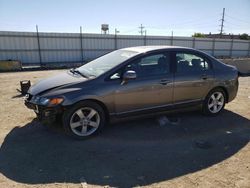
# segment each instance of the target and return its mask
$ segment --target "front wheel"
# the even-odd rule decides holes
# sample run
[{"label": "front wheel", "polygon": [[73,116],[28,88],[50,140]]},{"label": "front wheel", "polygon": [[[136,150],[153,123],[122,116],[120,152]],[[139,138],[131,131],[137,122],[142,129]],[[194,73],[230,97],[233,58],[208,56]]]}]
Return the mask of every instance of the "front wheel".
[{"label": "front wheel", "polygon": [[226,100],[225,96],[225,92],[221,89],[219,88],[211,91],[207,96],[203,104],[203,113],[206,115],[216,115],[220,113],[223,109],[225,105]]},{"label": "front wheel", "polygon": [[105,119],[105,114],[103,110],[97,103],[90,101],[84,101],[79,103],[78,103],[71,108],[65,111],[63,115],[63,125],[66,132],[67,133],[76,138],[81,139],[87,138],[99,132],[104,126],[106,120]]}]

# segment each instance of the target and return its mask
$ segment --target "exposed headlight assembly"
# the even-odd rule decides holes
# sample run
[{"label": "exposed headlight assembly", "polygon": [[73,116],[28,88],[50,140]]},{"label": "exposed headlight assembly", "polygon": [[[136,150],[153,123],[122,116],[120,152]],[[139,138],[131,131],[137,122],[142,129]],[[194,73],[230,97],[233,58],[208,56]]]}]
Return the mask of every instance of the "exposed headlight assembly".
[{"label": "exposed headlight assembly", "polygon": [[46,98],[41,97],[39,101],[39,104],[46,105],[50,104],[49,103],[49,99],[47,98]]},{"label": "exposed headlight assembly", "polygon": [[55,106],[62,103],[64,99],[61,97],[49,98],[34,96],[33,101],[35,104],[46,106]]}]

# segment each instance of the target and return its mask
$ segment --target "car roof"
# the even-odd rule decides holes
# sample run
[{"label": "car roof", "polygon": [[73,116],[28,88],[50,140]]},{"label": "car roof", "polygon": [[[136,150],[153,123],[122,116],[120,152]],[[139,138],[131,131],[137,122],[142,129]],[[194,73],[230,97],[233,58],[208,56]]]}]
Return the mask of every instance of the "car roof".
[{"label": "car roof", "polygon": [[166,46],[168,45],[164,46],[163,45],[161,46],[141,46],[131,47],[120,49],[123,50],[134,51],[140,53],[144,53],[150,51],[154,51],[168,49],[193,49],[191,48],[186,47],[174,46]]}]

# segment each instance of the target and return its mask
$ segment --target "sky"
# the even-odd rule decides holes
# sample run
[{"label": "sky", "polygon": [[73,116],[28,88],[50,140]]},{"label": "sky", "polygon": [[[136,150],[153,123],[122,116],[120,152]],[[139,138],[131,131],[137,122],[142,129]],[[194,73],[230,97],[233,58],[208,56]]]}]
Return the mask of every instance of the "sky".
[{"label": "sky", "polygon": [[84,33],[101,33],[101,24],[109,24],[109,33],[114,34],[116,28],[120,34],[129,35],[139,35],[139,26],[142,24],[145,28],[147,35],[164,35],[168,36],[172,34],[176,36],[191,36],[194,32],[209,33],[218,33],[220,28],[223,7],[225,10],[224,32],[233,34],[246,33],[250,34],[250,0],[136,0],[59,0],[0,0],[0,31],[35,31],[37,24],[40,32],[71,32],[75,33],[79,32],[81,26]]}]

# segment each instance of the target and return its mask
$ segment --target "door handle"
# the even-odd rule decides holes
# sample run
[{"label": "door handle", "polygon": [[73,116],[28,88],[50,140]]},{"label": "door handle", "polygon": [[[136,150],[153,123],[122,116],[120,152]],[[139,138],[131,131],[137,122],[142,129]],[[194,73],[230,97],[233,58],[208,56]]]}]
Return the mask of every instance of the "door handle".
[{"label": "door handle", "polygon": [[162,79],[159,83],[163,85],[166,85],[172,81],[166,79]]},{"label": "door handle", "polygon": [[206,74],[203,74],[201,77],[201,79],[205,80],[209,78],[208,77]]}]

